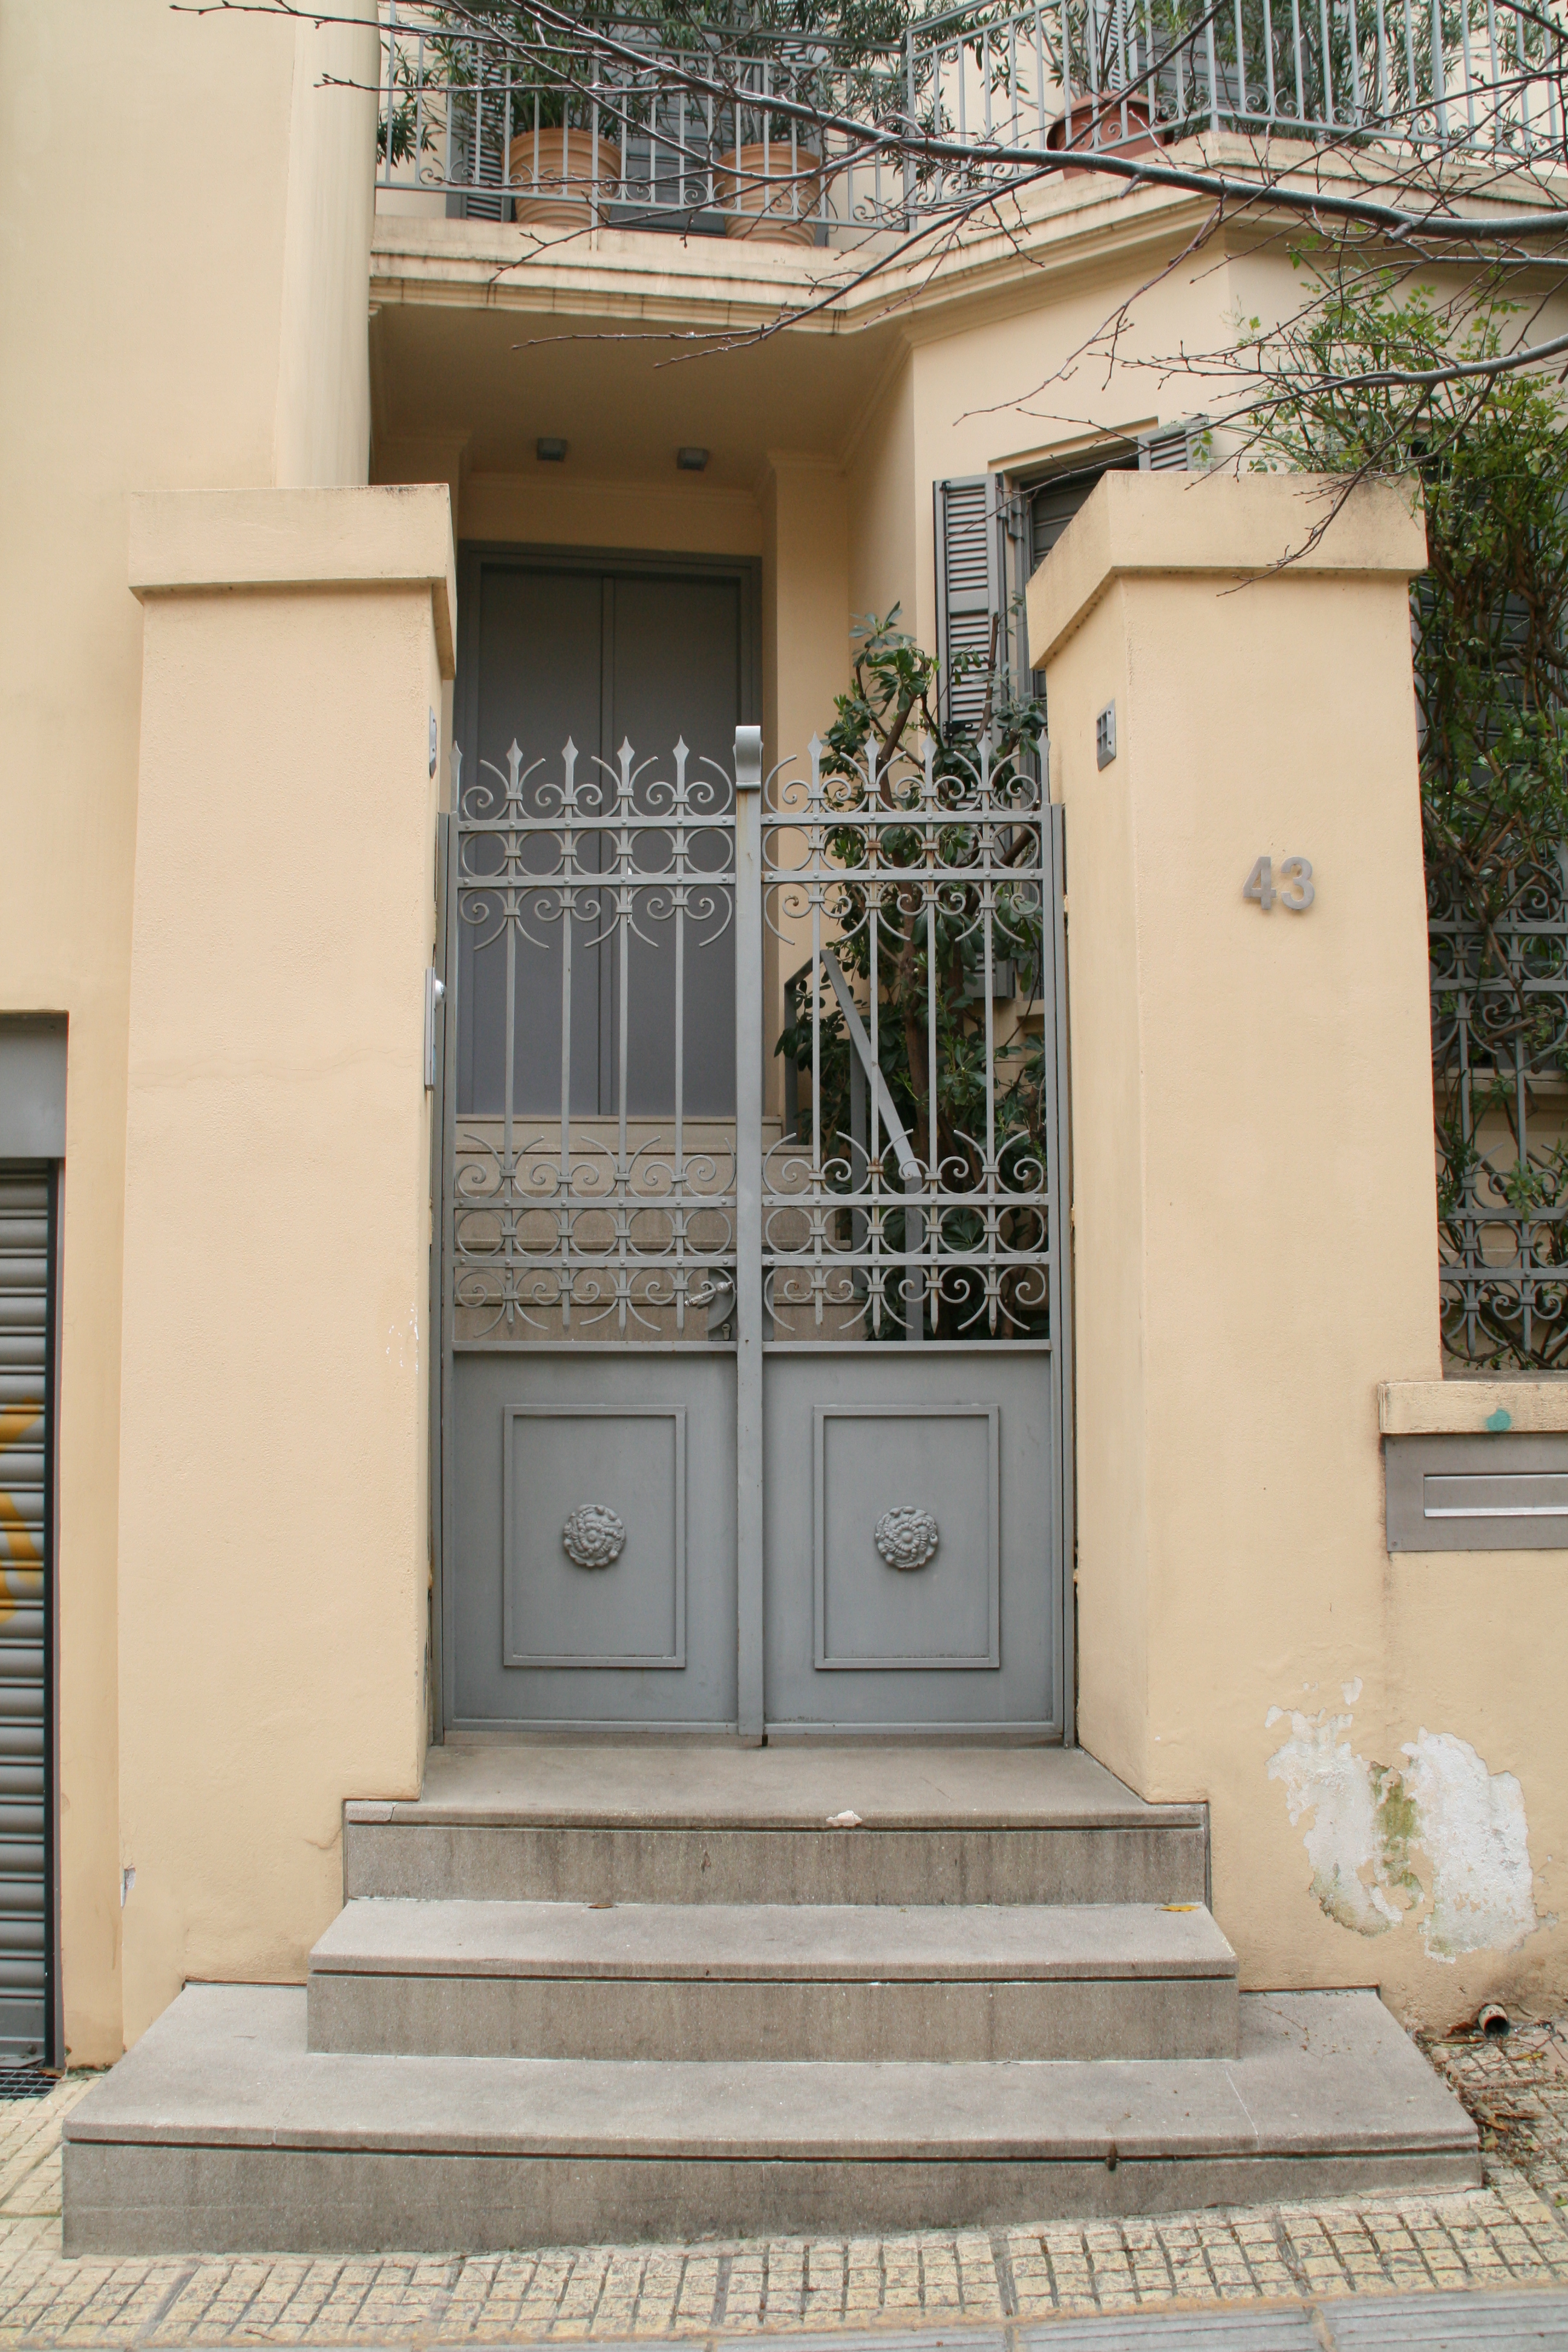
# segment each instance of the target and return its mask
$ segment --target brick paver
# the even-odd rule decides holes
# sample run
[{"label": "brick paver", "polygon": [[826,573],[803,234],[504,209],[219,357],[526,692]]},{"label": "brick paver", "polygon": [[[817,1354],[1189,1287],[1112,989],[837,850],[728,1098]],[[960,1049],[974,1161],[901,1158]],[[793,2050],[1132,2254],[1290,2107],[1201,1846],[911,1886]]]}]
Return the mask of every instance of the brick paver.
[{"label": "brick paver", "polygon": [[1568,2028],[1531,2027],[1493,2044],[1458,2037],[1431,2053],[1481,2123],[1487,2180],[1479,2190],[1242,2208],[1111,2223],[1054,2221],[1029,2228],[679,2246],[544,2249],[479,2257],[399,2254],[342,2260],[271,2256],[126,2260],[68,2259],[60,2252],[60,2122],[93,2078],[74,2074],[42,2100],[0,2102],[0,2345],[178,2347],[223,2344],[440,2345],[675,2338],[696,2345],[780,2329],[815,2334],[898,2327],[995,2333],[1059,2315],[1499,2286],[1568,2286]]}]

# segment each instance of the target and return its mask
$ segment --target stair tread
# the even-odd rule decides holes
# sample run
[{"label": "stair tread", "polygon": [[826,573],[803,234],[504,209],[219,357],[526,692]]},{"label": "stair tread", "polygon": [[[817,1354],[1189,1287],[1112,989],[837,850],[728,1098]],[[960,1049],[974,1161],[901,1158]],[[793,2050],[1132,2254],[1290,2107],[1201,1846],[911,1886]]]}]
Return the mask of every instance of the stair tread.
[{"label": "stair tread", "polygon": [[349,1902],[310,1956],[312,1973],[716,1980],[993,1981],[1235,1978],[1237,1957],[1205,1906],[1147,1905],[676,1905],[361,1897]]},{"label": "stair tread", "polygon": [[824,1829],[852,1812],[855,1829],[1189,1829],[1205,1824],[1201,1803],[1148,1803],[1082,1750],[1058,1748],[815,1742],[750,1749],[676,1738],[629,1748],[625,1741],[535,1742],[521,1738],[500,1745],[434,1747],[427,1755],[423,1794],[416,1800],[349,1801],[344,1817],[351,1825],[619,1828],[647,1832],[663,1830]]},{"label": "stair tread", "polygon": [[398,2151],[415,2154],[668,2158],[812,2161],[1103,2161],[1112,2142],[1121,2158],[1407,2154],[1474,2160],[1476,2127],[1373,1993],[1244,1994],[1237,2059],[873,2063],[665,2062],[347,2055],[307,2051],[305,1990],[293,1987],[191,1985],[64,2121],[72,2144]]}]

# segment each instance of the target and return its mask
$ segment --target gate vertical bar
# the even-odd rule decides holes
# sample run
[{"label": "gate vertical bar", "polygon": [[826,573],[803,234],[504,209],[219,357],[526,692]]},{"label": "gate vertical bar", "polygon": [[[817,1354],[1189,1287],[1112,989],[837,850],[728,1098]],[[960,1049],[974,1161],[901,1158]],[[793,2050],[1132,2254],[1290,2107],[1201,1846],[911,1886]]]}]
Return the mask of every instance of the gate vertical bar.
[{"label": "gate vertical bar", "polygon": [[437,1202],[439,1225],[437,1237],[441,1305],[438,1329],[440,1456],[440,1537],[437,1600],[441,1646],[437,1738],[442,1739],[454,1709],[456,1512],[456,1407],[454,1360],[457,1267],[456,1228],[456,1150],[459,1035],[459,977],[458,887],[462,864],[462,764],[460,749],[454,743],[450,756],[450,800],[444,875],[445,902],[441,925],[445,986],[441,1074],[441,1178]]},{"label": "gate vertical bar", "polygon": [[762,869],[762,730],[741,726],[735,734],[736,1149],[737,1731],[742,1740],[761,1745],[763,1738],[763,1289],[762,1202],[763,996]]},{"label": "gate vertical bar", "polygon": [[432,1740],[439,1738],[444,1719],[442,1664],[445,1645],[441,1620],[445,1541],[445,1430],[448,1406],[446,1318],[447,1193],[446,1181],[447,1139],[449,1124],[447,1093],[456,1066],[447,1048],[448,963],[452,957],[449,902],[453,877],[449,870],[456,855],[456,821],[449,814],[438,812],[436,822],[435,865],[436,911],[434,968],[442,991],[434,1009],[430,1150],[431,1226],[428,1317],[431,1423],[428,1456],[431,1598],[428,1610],[430,1650],[428,1703]]},{"label": "gate vertical bar", "polygon": [[[1074,1244],[1072,1210],[1065,810],[1047,802],[1042,813],[1042,862],[1047,876],[1041,926],[1041,956],[1052,958],[1054,1039],[1046,1038],[1045,1066],[1053,1097],[1046,1134],[1055,1161],[1049,1174],[1051,1369],[1055,1407],[1054,1432],[1057,1462],[1055,1533],[1060,1547],[1060,1590],[1062,1604],[1061,1721],[1063,1747],[1076,1747],[1076,1395],[1073,1314]],[[1042,795],[1050,773],[1048,743],[1041,743]]]}]

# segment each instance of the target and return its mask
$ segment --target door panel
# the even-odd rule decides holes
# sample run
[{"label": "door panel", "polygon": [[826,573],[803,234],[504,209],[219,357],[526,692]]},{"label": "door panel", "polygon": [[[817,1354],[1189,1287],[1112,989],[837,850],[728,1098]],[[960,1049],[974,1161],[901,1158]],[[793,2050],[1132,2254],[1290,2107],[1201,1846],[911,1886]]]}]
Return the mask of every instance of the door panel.
[{"label": "door panel", "polygon": [[1058,1681],[1049,1357],[991,1345],[971,1351],[893,1344],[833,1351],[769,1350],[764,1370],[765,1690],[768,1724],[774,1728],[984,1727],[1046,1733],[1060,1723],[1054,1698]]},{"label": "door panel", "polygon": [[[584,772],[592,777],[601,747],[604,585],[592,574],[495,568],[485,572],[475,622],[474,688],[470,691],[471,740],[463,743],[462,782],[466,798],[479,787],[497,791],[506,775],[509,746],[518,741],[524,769],[541,762],[526,799],[536,811],[547,779],[559,777],[561,749],[570,737],[579,747]],[[536,1018],[517,1022],[514,1052],[516,1108],[531,1113],[558,1116],[561,1105],[561,923],[542,903],[516,940],[520,1002],[537,1008]],[[505,958],[473,951],[494,926],[461,921],[457,936],[463,1006],[458,1109],[465,1114],[498,1116],[502,1107],[506,1018]],[[572,1110],[575,1117],[597,1112],[602,1018],[600,958],[576,958],[573,974]],[[546,871],[552,853],[548,837],[538,845],[538,870]]]},{"label": "door panel", "polygon": [[[505,778],[509,746],[517,740],[525,772],[538,763],[527,797],[537,813],[560,773],[563,746],[574,743],[579,793],[613,791],[620,744],[629,740],[646,771],[636,798],[639,812],[657,817],[676,739],[685,736],[693,779],[728,769],[742,693],[742,593],[738,582],[521,567],[486,563],[478,585],[475,740],[464,743],[464,788]],[[703,985],[685,992],[685,1108],[694,1117],[734,1116],[733,941],[721,898],[696,898],[681,912],[702,963]],[[633,1117],[668,1115],[674,1101],[675,907],[645,909],[628,952],[628,1110]],[[516,1024],[514,1108],[540,1117],[560,1114],[562,923],[543,900],[516,940],[520,997],[535,1014]],[[571,1107],[574,1117],[614,1116],[618,1096],[619,943],[580,923],[574,938]],[[458,927],[466,998],[459,1110],[494,1116],[501,1109],[505,1029],[504,960],[472,956],[473,926]],[[654,825],[638,845],[642,863],[655,862],[661,835]],[[552,845],[542,839],[534,853],[539,874],[552,870]]]},{"label": "door panel", "polygon": [[[651,1354],[582,1349],[487,1353],[459,1350],[453,1368],[455,1549],[450,1583],[448,1723],[455,1728],[499,1727],[510,1722],[723,1724],[735,1717],[734,1357],[695,1349]],[[579,1564],[566,1550],[563,1533],[571,1514],[597,1505],[625,1529],[621,1550],[605,1565]]]},{"label": "door panel", "polygon": [[[613,582],[608,750],[616,753],[623,740],[662,761],[679,738],[689,744],[688,776],[698,782],[729,777],[736,726],[742,721],[740,590],[734,582],[632,577]],[[690,1116],[734,1117],[734,939],[724,895],[696,893],[684,913],[691,942],[700,951],[702,985],[684,993],[684,1104]],[[672,908],[632,939],[629,974],[628,1107],[634,1115],[668,1114],[674,1101],[675,964]],[[607,1060],[600,1087],[604,1105],[614,1102],[613,1069]],[[607,1052],[614,1053],[615,1000],[611,1001]],[[651,863],[652,839],[643,844],[644,861]],[[715,843],[708,847],[709,863],[721,855]]]}]

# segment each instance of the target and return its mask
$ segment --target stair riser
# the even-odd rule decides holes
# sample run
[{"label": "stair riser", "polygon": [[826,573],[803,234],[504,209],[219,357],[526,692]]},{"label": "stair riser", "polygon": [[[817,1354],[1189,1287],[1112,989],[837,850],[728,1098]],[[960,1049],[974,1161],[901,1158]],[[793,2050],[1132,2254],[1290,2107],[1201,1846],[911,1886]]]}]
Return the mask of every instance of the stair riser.
[{"label": "stair riser", "polygon": [[349,1822],[344,1833],[345,1895],[481,1900],[550,1900],[647,1904],[703,1902],[829,1904],[1200,1903],[1205,1900],[1205,1832],[1198,1827],[955,1830],[665,1830]]},{"label": "stair riser", "polygon": [[835,2238],[931,2228],[991,2228],[1060,2217],[1118,2218],[1272,2200],[1467,2189],[1481,2179],[1476,2155],[1229,2156],[1100,2161],[741,2160],[391,2154],[359,2150],[67,2143],[64,2152],[64,2252],[71,2256],[279,2251],[347,2255],[387,2249],[479,2253],[540,2246],[832,2233]]},{"label": "stair riser", "polygon": [[1238,2011],[1235,1978],[1057,1980],[1045,1982],[787,1982],[450,1977],[321,1972],[309,1980],[309,2045],[318,2052],[562,2058],[911,2062],[1094,2058],[1219,2058],[1237,2053]]}]

